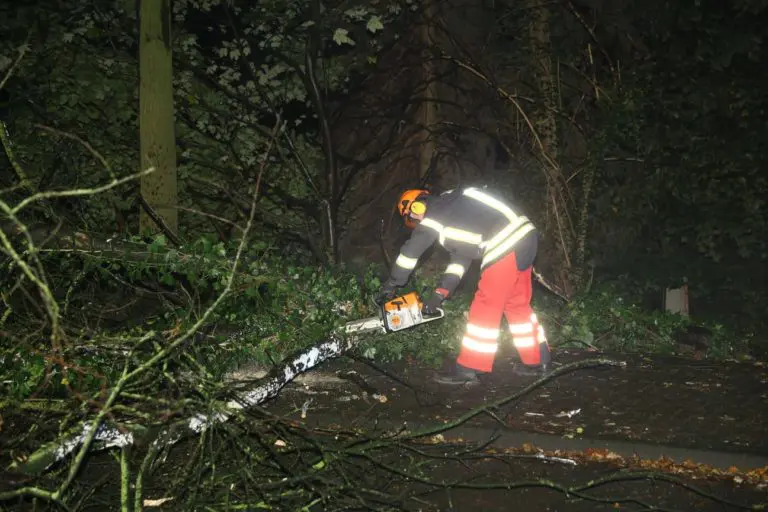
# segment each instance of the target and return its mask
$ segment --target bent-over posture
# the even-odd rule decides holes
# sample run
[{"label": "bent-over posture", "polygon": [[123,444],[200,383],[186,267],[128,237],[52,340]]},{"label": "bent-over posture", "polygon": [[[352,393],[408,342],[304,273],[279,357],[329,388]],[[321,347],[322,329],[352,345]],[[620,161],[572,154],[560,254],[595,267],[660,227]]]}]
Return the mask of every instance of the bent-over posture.
[{"label": "bent-over posture", "polygon": [[436,290],[424,303],[424,314],[432,314],[453,293],[473,260],[480,260],[481,276],[471,305],[459,355],[451,372],[438,376],[435,380],[444,384],[464,384],[477,381],[477,372],[491,372],[497,351],[502,316],[506,317],[515,346],[523,365],[515,365],[515,373],[526,375],[536,375],[547,370],[551,357],[544,331],[531,307],[532,289],[532,269],[538,246],[538,234],[532,223],[503,200],[483,187],[469,187],[435,196],[422,189],[407,190],[401,195],[397,207],[407,226],[414,229],[411,237],[403,246],[377,299],[381,303],[394,297],[396,288],[406,284],[421,255],[437,241],[451,254],[451,260]]}]

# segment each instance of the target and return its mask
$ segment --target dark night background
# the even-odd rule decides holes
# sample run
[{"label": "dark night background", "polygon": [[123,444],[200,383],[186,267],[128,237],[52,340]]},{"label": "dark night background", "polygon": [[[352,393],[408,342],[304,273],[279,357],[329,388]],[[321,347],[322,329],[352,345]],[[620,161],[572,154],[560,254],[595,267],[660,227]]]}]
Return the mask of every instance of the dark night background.
[{"label": "dark night background", "polygon": [[[716,361],[764,359],[767,353],[768,149],[768,56],[765,51],[768,2],[760,0],[557,0],[309,1],[179,0],[167,3],[173,82],[141,68],[138,8],[144,0],[42,0],[22,2],[0,1],[0,118],[4,125],[0,159],[2,335],[12,341],[1,363],[9,397],[84,396],[120,375],[112,344],[121,347],[150,329],[177,335],[198,320],[225,287],[242,229],[253,212],[253,226],[231,294],[198,331],[214,337],[220,331],[244,333],[234,347],[183,345],[217,377],[235,359],[271,364],[293,350],[313,344],[341,320],[370,315],[370,299],[408,232],[394,215],[393,204],[403,188],[425,185],[440,190],[478,183],[491,185],[521,208],[540,229],[542,241],[536,267],[546,282],[536,288],[535,303],[555,347],[589,347],[612,351],[691,355]],[[140,234],[140,219],[162,210],[137,178],[98,194],[53,194],[16,212],[12,209],[34,193],[94,188],[139,170],[142,160],[140,121],[158,127],[172,105],[162,100],[143,112],[138,99],[148,84],[172,87],[173,134],[162,141],[161,127],[153,134],[176,160],[160,167],[176,183],[164,189],[179,220]],[[391,338],[365,352],[387,360],[435,361],[454,348],[455,324],[447,323],[422,337]],[[690,294],[690,318],[664,311],[664,290],[685,284]],[[414,288],[429,288],[442,270],[445,259],[437,250],[415,275]],[[476,268],[450,307],[457,320],[473,295]],[[169,394],[179,398],[190,389],[163,381]],[[168,372],[193,367],[180,355]]]}]

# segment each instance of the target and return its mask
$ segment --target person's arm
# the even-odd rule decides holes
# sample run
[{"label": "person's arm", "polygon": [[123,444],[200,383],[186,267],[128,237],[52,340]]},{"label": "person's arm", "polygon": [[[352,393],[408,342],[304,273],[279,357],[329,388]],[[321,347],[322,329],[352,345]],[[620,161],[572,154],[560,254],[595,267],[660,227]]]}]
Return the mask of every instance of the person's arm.
[{"label": "person's arm", "polygon": [[444,299],[451,295],[459,284],[465,273],[473,261],[468,258],[462,258],[454,256],[444,272],[441,280],[435,292],[440,294]]},{"label": "person's arm", "polygon": [[438,240],[440,224],[425,218],[415,229],[408,241],[402,246],[399,254],[391,269],[389,278],[384,284],[375,300],[376,303],[380,305],[394,298],[396,288],[404,286],[418,263],[419,257]]},{"label": "person's arm", "polygon": [[388,283],[396,287],[404,286],[407,282],[411,274],[416,267],[419,259],[434,243],[438,237],[437,231],[420,223],[415,229],[412,235],[406,243],[402,246],[399,254],[392,267]]}]

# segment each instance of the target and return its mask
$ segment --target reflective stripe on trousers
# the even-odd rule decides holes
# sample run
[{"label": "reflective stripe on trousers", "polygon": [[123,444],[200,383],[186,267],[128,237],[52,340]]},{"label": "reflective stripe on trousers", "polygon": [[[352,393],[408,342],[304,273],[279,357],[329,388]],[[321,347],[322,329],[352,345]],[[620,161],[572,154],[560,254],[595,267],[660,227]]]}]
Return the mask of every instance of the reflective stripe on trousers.
[{"label": "reflective stripe on trousers", "polygon": [[514,345],[523,363],[527,365],[536,365],[549,362],[549,349],[544,333],[530,305],[532,293],[532,268],[522,271],[517,270],[516,253],[512,252],[485,269],[482,273],[474,299],[470,307],[466,330],[457,363],[466,367],[485,372],[491,371],[498,347],[499,328],[501,323],[502,315],[506,317],[514,341]]},{"label": "reflective stripe on trousers", "polygon": [[510,317],[515,318],[518,314],[507,315],[509,326],[509,330],[513,337],[513,344],[524,364],[535,365],[543,363],[549,364],[550,360],[549,349],[547,339],[543,327],[538,321],[537,315],[532,312],[526,322],[512,323]]}]

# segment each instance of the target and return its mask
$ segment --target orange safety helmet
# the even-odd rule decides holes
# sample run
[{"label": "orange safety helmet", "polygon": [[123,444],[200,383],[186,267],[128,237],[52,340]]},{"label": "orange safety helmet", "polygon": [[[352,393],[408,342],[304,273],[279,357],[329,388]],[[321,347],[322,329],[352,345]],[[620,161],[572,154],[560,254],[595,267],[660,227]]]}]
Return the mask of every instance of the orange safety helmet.
[{"label": "orange safety helmet", "polygon": [[428,190],[424,189],[408,189],[400,197],[397,205],[399,213],[403,218],[407,227],[411,228],[415,228],[417,224],[410,216],[412,212],[416,214],[422,214],[426,212],[426,205],[421,199],[430,194]]}]

